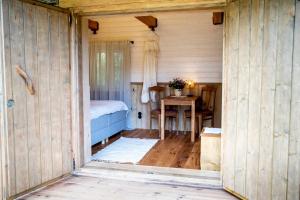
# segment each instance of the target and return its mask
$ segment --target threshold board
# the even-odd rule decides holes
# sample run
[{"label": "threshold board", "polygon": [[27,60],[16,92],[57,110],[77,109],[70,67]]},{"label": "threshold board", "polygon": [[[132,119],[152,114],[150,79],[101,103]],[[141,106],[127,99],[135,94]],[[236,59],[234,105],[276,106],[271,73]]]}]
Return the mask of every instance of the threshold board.
[{"label": "threshold board", "polygon": [[79,175],[99,177],[108,177],[116,179],[129,179],[133,181],[138,181],[159,183],[166,184],[174,184],[185,186],[189,186],[201,188],[206,188],[221,189],[222,187],[220,176],[220,172],[206,171],[187,169],[171,168],[163,167],[143,166],[141,165],[123,164],[107,163],[92,161],[82,168],[73,173]]},{"label": "threshold board", "polygon": [[145,166],[134,166],[134,168],[125,165],[119,166],[110,164],[91,162],[86,166],[74,172],[72,176],[65,178],[43,188],[21,197],[18,199],[27,200],[31,200],[35,199],[44,200],[88,200],[92,199],[107,200],[121,200],[125,199],[136,200],[152,200],[156,199],[163,200],[171,200],[175,199],[188,200],[235,200],[236,198],[221,188],[220,178],[218,173],[208,172],[203,172],[198,170],[192,171],[187,170],[183,173],[181,170],[169,168],[161,169],[156,167],[152,168]]}]

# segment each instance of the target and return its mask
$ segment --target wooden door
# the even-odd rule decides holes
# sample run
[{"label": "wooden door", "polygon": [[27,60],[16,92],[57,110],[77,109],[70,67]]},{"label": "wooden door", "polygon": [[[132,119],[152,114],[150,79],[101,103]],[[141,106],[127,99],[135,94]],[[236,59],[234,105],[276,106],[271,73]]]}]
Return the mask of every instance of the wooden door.
[{"label": "wooden door", "polygon": [[300,86],[299,82],[300,72],[300,2],[295,0],[235,0],[227,3],[226,14],[226,21],[224,29],[225,37],[224,45],[223,98],[223,115],[222,119],[223,137],[223,147],[222,170],[224,188],[251,200],[260,199],[285,199],[292,200],[299,199],[300,189],[300,122]]},{"label": "wooden door", "polygon": [[[3,153],[4,148],[3,148],[5,143],[4,140],[4,115],[4,92],[3,81],[4,73],[3,75],[4,64],[4,60],[2,52],[0,56],[0,200],[2,200],[5,198],[4,195],[5,191],[4,190],[5,187],[3,186],[5,185],[4,180],[3,171],[5,163],[2,161],[4,160],[2,155]],[[0,52],[4,51],[3,44],[3,31],[2,20],[3,22],[2,13],[2,5],[0,2]]]},{"label": "wooden door", "polygon": [[[71,97],[69,39],[69,14],[42,7],[37,6],[18,0],[3,0],[3,5],[5,56],[6,101],[11,105],[7,108],[8,138],[8,196],[12,196],[71,172],[72,168],[71,133]],[[35,89],[35,94],[30,94],[27,90],[24,81],[16,72],[17,64],[21,67],[32,81]]]}]

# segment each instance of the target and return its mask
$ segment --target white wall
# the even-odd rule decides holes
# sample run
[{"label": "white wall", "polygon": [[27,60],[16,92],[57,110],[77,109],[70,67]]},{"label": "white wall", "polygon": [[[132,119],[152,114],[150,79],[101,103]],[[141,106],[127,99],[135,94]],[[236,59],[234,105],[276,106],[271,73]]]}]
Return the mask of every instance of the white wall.
[{"label": "white wall", "polygon": [[[172,12],[152,13],[150,14],[158,19],[158,27],[156,31],[160,39],[160,53],[158,69],[158,82],[167,82],[175,77],[181,77],[185,79],[191,79],[198,82],[205,82],[209,83],[222,81],[222,63],[223,25],[216,26],[212,24],[212,11],[183,11],[179,12]],[[114,15],[108,16],[93,17],[100,23],[100,29],[97,35],[93,35],[89,30],[89,38],[104,40],[132,40],[135,42],[132,46],[132,69],[131,82],[142,82],[143,78],[143,45],[145,40],[153,37],[151,32],[145,25],[133,17],[137,15]]]}]

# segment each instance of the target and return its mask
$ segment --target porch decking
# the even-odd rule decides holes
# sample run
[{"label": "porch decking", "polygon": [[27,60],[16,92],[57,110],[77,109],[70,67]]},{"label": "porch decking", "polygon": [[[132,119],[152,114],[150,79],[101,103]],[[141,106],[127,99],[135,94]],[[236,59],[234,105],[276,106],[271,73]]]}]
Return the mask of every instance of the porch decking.
[{"label": "porch decking", "polygon": [[[195,143],[190,143],[190,131],[185,134],[183,132],[179,132],[177,135],[176,132],[169,133],[171,132],[166,131],[166,136],[164,141],[159,141],[144,157],[139,164],[142,165],[162,167],[184,168],[189,169],[200,169],[200,140],[197,136]],[[92,152],[95,153],[100,150],[104,148],[116,140],[121,136],[125,137],[144,138],[155,138],[159,139],[158,131],[154,129],[151,133],[149,130],[137,129],[133,131],[126,131],[111,138],[109,142],[105,145],[98,144],[93,147]]]},{"label": "porch decking", "polygon": [[125,170],[99,168],[95,167],[86,167],[81,169],[71,176],[57,182],[40,190],[19,198],[23,200],[30,200],[37,199],[41,200],[45,199],[50,200],[64,200],[68,199],[77,200],[88,200],[92,199],[111,200],[127,199],[132,200],[140,199],[147,200],[153,199],[168,200],[180,199],[185,200],[217,200],[219,199],[226,200],[237,199],[225,191],[220,189],[221,185],[217,186],[218,187],[210,186],[218,179],[217,174],[213,174],[209,177],[204,178],[199,175],[200,173],[196,176],[170,175],[163,173],[145,173],[141,171],[137,172]]}]

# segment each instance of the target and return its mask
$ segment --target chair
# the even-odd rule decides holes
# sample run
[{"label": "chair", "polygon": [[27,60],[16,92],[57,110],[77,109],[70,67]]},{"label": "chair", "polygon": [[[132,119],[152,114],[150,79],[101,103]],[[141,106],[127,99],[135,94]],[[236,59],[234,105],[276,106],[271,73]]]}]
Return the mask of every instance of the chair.
[{"label": "chair", "polygon": [[[199,134],[202,129],[203,125],[203,122],[206,121],[210,120],[211,122],[211,127],[215,126],[214,125],[214,117],[215,101],[217,88],[215,87],[207,87],[209,86],[205,87],[201,90],[201,98],[196,105],[196,112],[195,116],[198,120],[198,126]],[[191,118],[191,110],[185,110],[183,114],[183,122],[184,130],[186,130],[186,120],[187,118]]]},{"label": "chair", "polygon": [[[161,96],[163,95],[165,88],[160,86],[152,86],[154,87],[150,87],[149,90],[150,96],[156,96],[154,101],[153,98],[150,97],[149,103],[148,104],[149,106],[148,107],[150,115],[150,133],[152,130],[152,120],[153,118],[158,120],[158,125],[159,133],[160,135],[161,119],[161,105],[160,107],[161,100]],[[165,111],[165,115],[166,119],[171,119],[171,120],[175,118],[176,120],[176,129],[178,133],[179,119],[179,114],[177,110],[173,109],[166,108]]]}]

